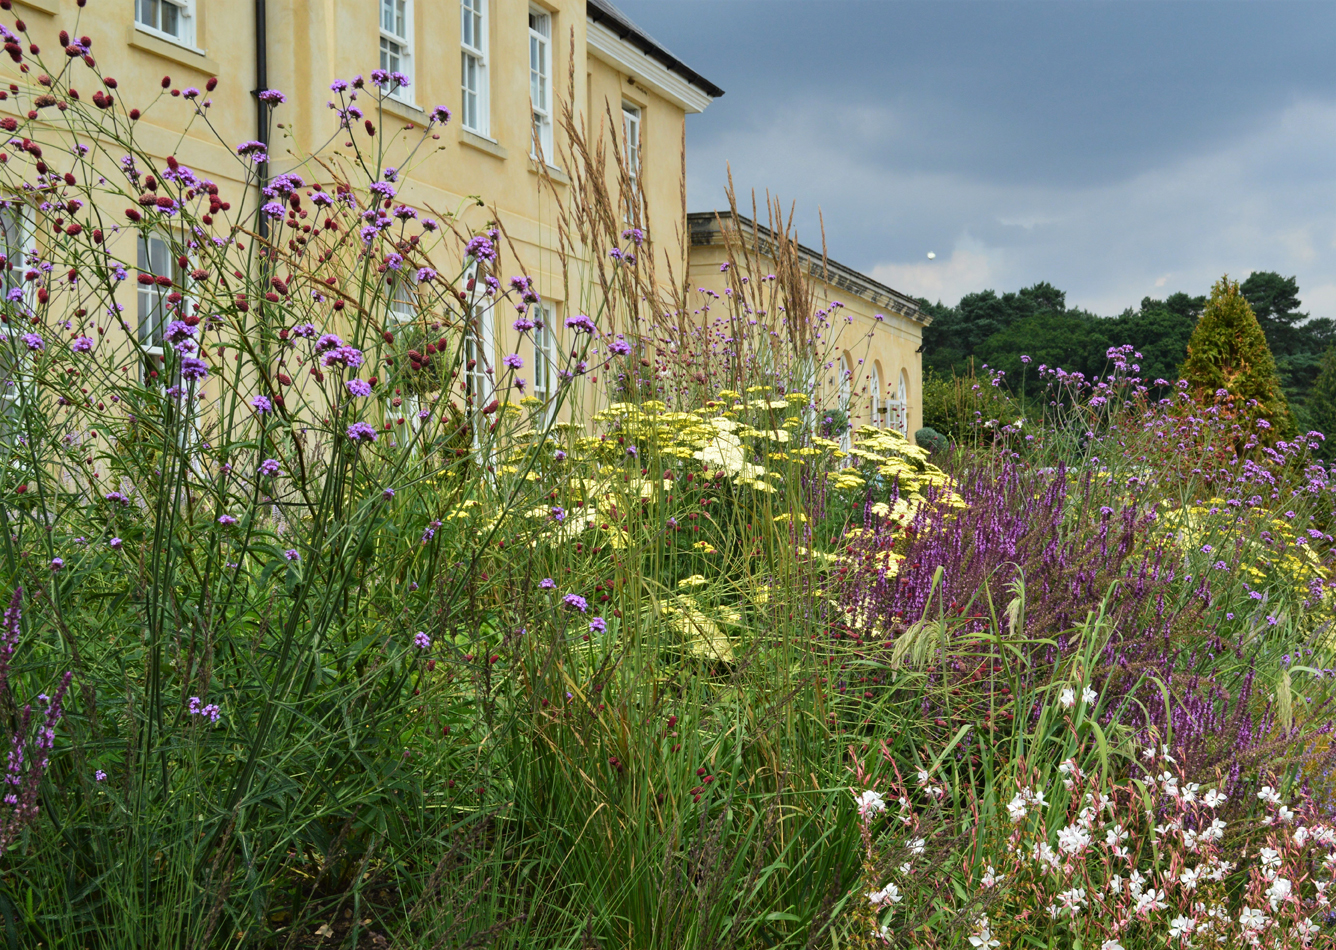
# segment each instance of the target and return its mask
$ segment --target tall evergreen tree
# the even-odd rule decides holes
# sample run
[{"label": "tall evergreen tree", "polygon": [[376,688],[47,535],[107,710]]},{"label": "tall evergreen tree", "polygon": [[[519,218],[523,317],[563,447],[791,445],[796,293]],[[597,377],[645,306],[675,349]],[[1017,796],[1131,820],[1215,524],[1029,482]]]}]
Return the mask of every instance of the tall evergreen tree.
[{"label": "tall evergreen tree", "polygon": [[1336,458],[1336,346],[1327,349],[1324,355],[1320,371],[1309,395],[1306,407],[1308,424],[1325,435],[1326,440],[1318,454],[1325,460],[1330,461]]},{"label": "tall evergreen tree", "polygon": [[[1180,373],[1194,395],[1205,404],[1226,404],[1247,425],[1264,418],[1270,424],[1267,440],[1292,437],[1296,428],[1294,419],[1282,390],[1275,361],[1261,327],[1239,284],[1225,276],[1215,284],[1187,347],[1187,356]],[[1222,399],[1221,390],[1228,394]]]}]

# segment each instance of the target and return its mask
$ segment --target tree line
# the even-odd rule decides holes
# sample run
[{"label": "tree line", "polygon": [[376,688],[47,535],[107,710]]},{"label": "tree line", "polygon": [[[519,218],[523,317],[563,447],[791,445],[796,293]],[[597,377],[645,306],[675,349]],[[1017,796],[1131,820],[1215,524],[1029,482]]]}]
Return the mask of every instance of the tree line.
[{"label": "tree line", "polygon": [[[1188,344],[1207,305],[1207,297],[1178,292],[1161,299],[1144,297],[1139,306],[1110,317],[1067,306],[1065,292],[1045,281],[1014,292],[982,291],[966,295],[954,307],[919,299],[922,311],[934,318],[923,334],[923,364],[926,377],[946,378],[968,375],[985,365],[1005,372],[1011,391],[1033,398],[1044,388],[1033,368],[1040,363],[1093,377],[1106,373],[1108,348],[1131,343],[1140,354],[1141,377],[1150,382],[1160,379],[1172,383],[1179,379],[1188,353]],[[1264,335],[1274,361],[1280,386],[1300,430],[1316,429],[1336,436],[1336,319],[1312,316],[1302,309],[1297,278],[1259,270],[1238,285]],[[1031,357],[1029,367],[1022,363],[1021,356]]]}]

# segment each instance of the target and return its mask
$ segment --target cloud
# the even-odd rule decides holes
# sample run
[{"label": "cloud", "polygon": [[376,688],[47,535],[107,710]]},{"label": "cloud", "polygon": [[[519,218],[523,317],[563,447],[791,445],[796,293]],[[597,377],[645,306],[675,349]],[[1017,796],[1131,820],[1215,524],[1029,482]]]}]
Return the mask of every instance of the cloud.
[{"label": "cloud", "polygon": [[[895,127],[912,137],[923,118],[888,105],[879,121],[863,106],[820,110],[802,99],[783,119],[740,126],[689,150],[689,197],[693,209],[721,206],[701,196],[722,195],[723,167],[730,164],[742,205],[749,205],[748,188],[769,189],[787,201],[797,198],[800,238],[815,245],[821,220],[832,257],[906,292],[952,303],[963,293],[984,289],[1013,290],[1046,279],[1068,292],[1068,304],[1113,315],[1149,296],[1161,297],[1179,290],[1201,294],[1223,273],[1275,270],[1298,276],[1304,302],[1316,315],[1336,315],[1325,286],[1336,267],[1336,179],[1313,157],[1336,153],[1336,98],[1294,100],[1249,132],[1126,175],[1092,183],[1018,183],[956,170],[923,171],[874,146],[884,128]],[[927,262],[925,252],[953,248],[948,258]]]},{"label": "cloud", "polygon": [[931,300],[956,302],[964,294],[993,285],[996,268],[995,261],[1001,255],[996,251],[991,252],[974,241],[965,239],[954,248],[949,258],[909,263],[889,263],[877,264],[870,269],[869,276],[906,294]]},{"label": "cloud", "polygon": [[[1336,4],[892,4],[886,3],[623,0],[629,14],[729,92],[688,122],[688,174],[692,210],[721,206],[726,164],[730,163],[745,205],[751,186],[797,201],[801,237],[817,244],[819,209],[833,258],[913,292],[949,295],[991,287],[1002,292],[1046,279],[1068,292],[1068,302],[1108,315],[1178,290],[1203,294],[1220,275],[1270,269],[1298,276],[1303,302],[1314,314],[1336,316],[1336,177],[1330,158],[1336,148],[1336,80],[1327,40],[1336,25]],[[1245,69],[1236,54],[1240,37],[1247,37]],[[943,255],[930,267],[923,256],[929,248]]]}]

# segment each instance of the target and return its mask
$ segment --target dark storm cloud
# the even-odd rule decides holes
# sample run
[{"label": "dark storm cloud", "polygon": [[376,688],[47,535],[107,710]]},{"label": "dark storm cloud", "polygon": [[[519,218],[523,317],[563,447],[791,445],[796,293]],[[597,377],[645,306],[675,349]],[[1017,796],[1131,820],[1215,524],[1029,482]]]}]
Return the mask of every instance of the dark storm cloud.
[{"label": "dark storm cloud", "polygon": [[693,209],[718,205],[728,162],[740,188],[767,188],[799,203],[803,233],[812,237],[820,207],[833,255],[910,291],[951,299],[983,285],[1010,288],[1045,278],[1067,289],[1072,300],[1107,312],[1178,288],[1200,293],[1220,273],[1270,268],[1298,274],[1307,304],[1336,316],[1336,175],[1336,59],[1330,52],[1336,5],[1284,3],[903,3],[832,0],[623,0],[626,13],[728,93],[688,124],[689,190]]}]

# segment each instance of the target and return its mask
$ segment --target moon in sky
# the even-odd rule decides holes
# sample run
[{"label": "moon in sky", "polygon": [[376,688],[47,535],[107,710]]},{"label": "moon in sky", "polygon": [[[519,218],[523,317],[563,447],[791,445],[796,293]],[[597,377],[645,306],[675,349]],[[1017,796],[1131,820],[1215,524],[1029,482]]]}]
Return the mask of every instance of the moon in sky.
[{"label": "moon in sky", "polygon": [[931,252],[931,251],[927,253],[927,258],[931,260],[936,258],[935,252]]}]

